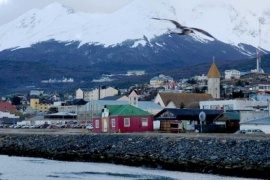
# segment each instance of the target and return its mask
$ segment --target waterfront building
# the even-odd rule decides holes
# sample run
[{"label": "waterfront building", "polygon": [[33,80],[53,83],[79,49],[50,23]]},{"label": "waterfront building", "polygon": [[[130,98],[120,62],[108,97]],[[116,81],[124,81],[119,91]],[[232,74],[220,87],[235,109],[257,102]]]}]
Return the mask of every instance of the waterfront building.
[{"label": "waterfront building", "polygon": [[246,99],[232,99],[230,100],[219,100],[201,101],[199,102],[200,108],[201,109],[207,109],[226,110],[250,110],[259,109],[263,108],[264,109],[268,106],[268,102],[266,101],[254,101]]},{"label": "waterfront building", "polygon": [[117,132],[121,133],[134,132],[148,132],[153,131],[154,126],[153,125],[153,115],[132,105],[106,105],[102,110],[100,115],[96,117],[93,118],[93,132],[98,133],[111,132],[115,133]]}]

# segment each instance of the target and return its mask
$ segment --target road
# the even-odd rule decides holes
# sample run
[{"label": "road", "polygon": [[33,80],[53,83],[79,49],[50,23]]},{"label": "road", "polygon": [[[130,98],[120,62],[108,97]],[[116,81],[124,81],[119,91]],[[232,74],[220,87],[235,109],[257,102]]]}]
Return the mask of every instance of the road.
[{"label": "road", "polygon": [[[268,134],[234,134],[214,133],[170,133],[150,132],[145,132],[141,133],[112,133],[115,135],[117,134],[122,135],[127,134],[138,135],[155,136],[178,137],[188,137],[192,138],[199,137],[204,137],[225,138],[231,138],[252,139],[265,139],[270,140],[270,135]],[[56,134],[54,135],[61,134],[66,135],[79,134],[77,135],[84,134],[96,134],[86,129],[71,129],[67,128],[61,129],[20,129],[4,128],[0,128],[0,135],[3,134]],[[109,133],[105,133],[103,134],[107,134]]]}]

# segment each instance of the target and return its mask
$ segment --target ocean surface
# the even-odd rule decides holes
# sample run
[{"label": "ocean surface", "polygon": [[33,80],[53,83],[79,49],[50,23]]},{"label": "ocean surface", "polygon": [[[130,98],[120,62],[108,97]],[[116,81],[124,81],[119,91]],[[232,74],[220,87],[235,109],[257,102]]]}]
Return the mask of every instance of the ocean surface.
[{"label": "ocean surface", "polygon": [[50,160],[39,158],[19,157],[0,155],[0,180],[74,180],[141,180],[207,180],[242,180],[247,178],[229,177],[195,173],[191,173],[171,171],[162,170],[145,168],[141,167],[132,167],[120,165],[101,163],[77,162],[70,162],[62,161]]}]

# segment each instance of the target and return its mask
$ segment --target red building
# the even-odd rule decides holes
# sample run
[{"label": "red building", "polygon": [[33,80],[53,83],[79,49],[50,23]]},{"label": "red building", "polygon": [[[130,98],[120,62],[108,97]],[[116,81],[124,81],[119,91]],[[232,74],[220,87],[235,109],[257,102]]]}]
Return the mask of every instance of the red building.
[{"label": "red building", "polygon": [[153,131],[153,115],[145,111],[131,105],[107,105],[102,111],[101,115],[98,117],[94,117],[93,120],[93,132],[99,133],[104,132],[108,132],[113,133],[117,132],[121,133],[134,132],[146,132]]}]

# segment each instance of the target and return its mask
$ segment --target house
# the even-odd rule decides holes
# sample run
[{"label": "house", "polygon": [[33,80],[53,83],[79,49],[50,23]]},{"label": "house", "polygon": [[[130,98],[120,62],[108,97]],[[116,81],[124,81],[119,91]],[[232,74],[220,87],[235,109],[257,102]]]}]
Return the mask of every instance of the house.
[{"label": "house", "polygon": [[170,108],[199,108],[199,103],[200,101],[213,100],[212,96],[210,94],[198,93],[174,93],[164,92],[159,92],[153,101],[163,107]]},{"label": "house", "polygon": [[214,120],[214,123],[220,125],[225,125],[226,131],[228,133],[233,133],[237,131],[238,129],[239,131],[240,113],[239,111],[224,111],[219,117]]},{"label": "house", "polygon": [[36,110],[42,112],[47,112],[49,109],[53,104],[53,102],[49,100],[42,100],[42,101],[38,98],[31,98],[30,101],[30,107],[34,110]]},{"label": "house", "polygon": [[84,92],[82,88],[80,88],[76,90],[75,93],[75,98],[78,99],[83,99],[84,97]]},{"label": "house", "polygon": [[212,110],[190,109],[168,108],[164,108],[164,109],[155,115],[154,118],[155,121],[160,121],[160,131],[167,132],[185,132],[186,130],[191,131],[197,130],[201,132],[215,132],[224,131],[225,127],[224,125],[217,125],[213,123],[215,119],[222,115],[223,111],[219,110]]},{"label": "house", "polygon": [[107,132],[111,133],[122,132],[120,133],[135,132],[146,132],[153,131],[153,115],[149,113],[131,105],[106,105],[102,110],[101,114],[98,116],[93,118],[93,132],[99,133],[104,132],[102,133],[107,133]]}]

